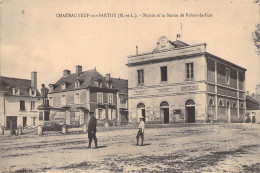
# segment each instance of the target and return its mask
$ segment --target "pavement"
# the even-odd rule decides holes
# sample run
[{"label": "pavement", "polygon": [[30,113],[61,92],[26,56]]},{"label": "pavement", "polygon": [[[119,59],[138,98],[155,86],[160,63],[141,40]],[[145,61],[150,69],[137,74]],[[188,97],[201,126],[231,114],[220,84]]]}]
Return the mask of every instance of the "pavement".
[{"label": "pavement", "polygon": [[260,140],[259,136],[260,128],[260,124],[243,124],[183,124],[163,126],[159,125],[148,126],[145,130],[145,137],[144,146],[135,146],[137,129],[133,126],[125,127],[115,127],[106,130],[99,128],[97,134],[99,149],[87,149],[88,142],[87,138],[87,134],[82,133],[76,129],[69,129],[69,133],[65,135],[60,133],[50,134],[46,134],[42,136],[27,134],[19,136],[0,136],[0,151],[1,157],[0,168],[2,172],[260,172]]}]

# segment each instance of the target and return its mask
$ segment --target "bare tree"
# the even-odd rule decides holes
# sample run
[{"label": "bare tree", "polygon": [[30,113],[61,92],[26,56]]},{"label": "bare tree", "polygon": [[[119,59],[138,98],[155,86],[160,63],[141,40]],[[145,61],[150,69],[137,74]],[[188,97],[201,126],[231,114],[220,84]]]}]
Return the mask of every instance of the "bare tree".
[{"label": "bare tree", "polygon": [[260,53],[260,24],[258,24],[256,25],[256,29],[253,33],[252,31],[252,42],[253,40],[255,47],[256,45],[257,50],[256,51],[259,55]]}]

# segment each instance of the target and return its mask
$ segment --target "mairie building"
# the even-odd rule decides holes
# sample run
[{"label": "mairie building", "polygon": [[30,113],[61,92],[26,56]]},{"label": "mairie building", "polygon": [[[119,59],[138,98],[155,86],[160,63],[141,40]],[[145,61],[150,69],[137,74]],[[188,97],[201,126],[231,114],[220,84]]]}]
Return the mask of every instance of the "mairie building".
[{"label": "mairie building", "polygon": [[152,52],[128,56],[128,76],[129,123],[136,123],[140,117],[143,117],[147,123],[172,123],[223,122],[242,122],[246,112],[245,75],[246,69],[217,56],[207,52],[205,43],[201,44],[189,45],[181,41],[170,41],[164,35],[157,41],[157,46]]}]

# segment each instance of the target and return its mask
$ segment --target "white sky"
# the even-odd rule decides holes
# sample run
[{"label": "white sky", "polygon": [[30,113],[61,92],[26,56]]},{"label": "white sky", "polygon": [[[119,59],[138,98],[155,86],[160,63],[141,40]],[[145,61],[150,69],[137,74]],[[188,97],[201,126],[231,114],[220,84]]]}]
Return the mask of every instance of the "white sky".
[{"label": "white sky", "polygon": [[[215,55],[232,62],[247,69],[246,76],[246,80],[247,91],[254,92],[256,84],[260,83],[260,57],[256,54],[254,45],[251,39],[251,34],[255,29],[255,25],[260,21],[259,12],[259,6],[251,2],[254,0],[236,1],[218,0],[210,1],[206,0],[188,1],[153,0],[149,1],[131,0],[98,1],[66,0],[36,0],[32,1],[26,0],[12,0],[8,1],[0,1],[0,36],[1,76],[30,79],[30,72],[34,71],[38,71],[38,87],[42,84],[55,83],[62,75],[63,69],[68,69],[75,74],[75,65],[83,65],[83,71],[95,68],[102,74],[110,73],[112,77],[118,77],[127,79],[127,56],[135,54],[135,46],[138,45],[139,49],[139,53],[150,52],[156,47],[156,43],[159,37],[163,35],[167,36],[173,42],[176,38],[176,34],[180,33],[180,22],[183,26],[183,36],[181,40],[189,44],[207,43],[207,51]],[[141,16],[144,13],[169,13],[173,14],[188,13],[201,13],[212,13],[214,18],[146,18],[138,17],[137,19],[133,18],[57,18],[56,13],[136,13]]]}]

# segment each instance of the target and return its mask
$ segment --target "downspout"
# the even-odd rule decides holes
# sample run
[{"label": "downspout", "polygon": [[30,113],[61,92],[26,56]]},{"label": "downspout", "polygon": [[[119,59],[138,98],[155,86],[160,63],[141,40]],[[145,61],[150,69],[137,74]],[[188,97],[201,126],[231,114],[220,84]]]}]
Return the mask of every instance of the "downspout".
[{"label": "downspout", "polygon": [[6,99],[4,94],[4,127],[6,127],[6,112],[5,101]]}]

